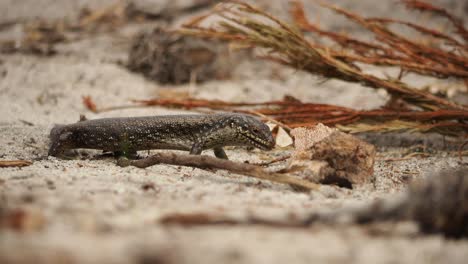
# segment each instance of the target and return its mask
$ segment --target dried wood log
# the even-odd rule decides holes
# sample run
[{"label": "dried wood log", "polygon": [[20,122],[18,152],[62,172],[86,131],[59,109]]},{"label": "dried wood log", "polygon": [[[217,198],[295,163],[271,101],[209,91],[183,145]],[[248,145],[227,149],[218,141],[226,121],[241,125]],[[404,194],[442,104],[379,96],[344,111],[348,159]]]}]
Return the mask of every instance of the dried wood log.
[{"label": "dried wood log", "polygon": [[213,170],[225,170],[250,177],[252,177],[279,183],[288,184],[297,190],[305,191],[318,189],[320,185],[299,178],[283,174],[266,171],[260,166],[220,159],[203,155],[193,155],[169,153],[158,153],[147,158],[136,160],[119,159],[118,164],[120,166],[133,166],[143,168],[159,164],[164,164],[184,166]]}]

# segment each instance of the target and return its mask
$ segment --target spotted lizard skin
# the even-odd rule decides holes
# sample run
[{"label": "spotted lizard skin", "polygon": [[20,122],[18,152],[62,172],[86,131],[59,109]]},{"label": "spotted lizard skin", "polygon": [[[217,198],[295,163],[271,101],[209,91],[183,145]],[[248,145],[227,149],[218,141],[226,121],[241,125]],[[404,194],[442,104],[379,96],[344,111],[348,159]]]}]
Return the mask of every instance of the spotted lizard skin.
[{"label": "spotted lizard skin", "polygon": [[114,118],[108,118],[80,121],[76,123],[67,125],[57,125],[51,130],[50,135],[51,142],[48,155],[55,156],[61,156],[65,151],[78,148],[89,149],[96,149],[126,155],[135,153],[141,150],[164,149],[185,150],[196,155],[207,149],[213,149],[216,157],[228,159],[222,147],[227,146],[250,146],[265,150],[274,148],[275,142],[269,129],[266,125],[254,117],[240,114],[215,114],[213,115],[176,115],[137,117]]}]

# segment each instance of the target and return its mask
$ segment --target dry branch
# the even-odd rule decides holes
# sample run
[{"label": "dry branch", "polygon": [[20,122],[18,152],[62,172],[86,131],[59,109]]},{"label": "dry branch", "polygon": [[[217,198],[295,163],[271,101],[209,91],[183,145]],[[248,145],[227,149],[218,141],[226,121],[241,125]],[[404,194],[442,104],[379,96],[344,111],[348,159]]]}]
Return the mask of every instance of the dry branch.
[{"label": "dry branch", "polygon": [[164,225],[174,225],[191,226],[214,225],[258,225],[274,227],[279,228],[303,228],[308,225],[300,221],[288,221],[274,220],[265,218],[250,216],[246,218],[242,219],[223,215],[218,215],[206,213],[175,213],[164,216],[158,221]]},{"label": "dry branch", "polygon": [[[454,33],[444,32],[415,23],[387,18],[367,18],[330,4],[319,2],[322,7],[329,9],[355,23],[374,35],[374,41],[366,41],[333,31],[328,31],[308,21],[301,2],[293,1],[291,13],[296,25],[290,25],[251,5],[238,1],[234,1],[219,5],[208,15],[198,17],[187,23],[180,32],[197,36],[225,40],[264,49],[268,55],[261,57],[327,78],[334,78],[350,82],[355,82],[371,88],[384,88],[392,97],[391,102],[403,101],[405,109],[389,104],[387,108],[369,111],[360,111],[340,107],[298,103],[289,101],[263,103],[264,108],[252,110],[253,105],[244,104],[230,105],[220,102],[193,101],[181,104],[157,101],[151,103],[175,107],[192,108],[204,107],[219,110],[243,111],[272,119],[289,128],[314,125],[319,122],[329,125],[337,125],[342,129],[353,132],[410,130],[415,131],[434,131],[451,135],[464,135],[468,129],[468,108],[414,87],[402,81],[403,74],[409,72],[439,78],[457,78],[466,82],[468,78],[468,46],[465,39],[466,31],[461,22],[445,10],[419,1],[404,0],[405,5],[409,8],[426,12],[447,18],[456,29]],[[400,68],[400,75],[394,78],[380,78],[362,71],[358,64],[365,64],[373,66],[392,66]],[[391,29],[392,24],[404,25],[422,35],[418,41]],[[322,44],[319,40],[306,37],[302,31],[330,39],[335,43],[331,45]],[[212,27],[200,26],[205,18],[216,16],[222,18]],[[248,107],[250,111],[243,109],[232,109],[235,107]]]},{"label": "dry branch", "polygon": [[4,167],[2,168],[9,167],[23,167],[32,165],[32,163],[31,161],[23,160],[0,160],[0,167]]},{"label": "dry branch", "polygon": [[181,109],[196,110],[207,109],[246,113],[258,116],[266,121],[274,121],[288,131],[293,128],[312,126],[321,123],[331,126],[336,126],[342,130],[354,133],[363,132],[378,132],[401,131],[406,130],[424,132],[437,132],[442,134],[459,136],[465,134],[468,130],[468,111],[453,109],[443,109],[431,111],[397,110],[383,108],[374,110],[359,110],[338,106],[322,104],[304,103],[289,96],[282,100],[257,103],[236,103],[217,100],[189,99],[163,99],[135,100],[135,105],[113,107],[97,109],[87,107],[93,111],[106,111],[125,108],[148,106],[161,106]]},{"label": "dry branch", "polygon": [[[211,16],[217,15],[223,19],[217,23],[215,28],[201,27],[200,23],[208,16],[198,17],[188,23],[180,32],[197,36],[226,40],[256,47],[267,49],[268,54],[265,58],[327,78],[334,78],[346,81],[359,83],[372,88],[385,88],[394,98],[399,98],[410,104],[426,110],[449,109],[458,109],[467,110],[465,106],[458,105],[445,99],[417,89],[396,79],[383,79],[363,72],[356,64],[357,62],[375,65],[398,66],[404,71],[412,71],[420,74],[444,78],[451,77],[468,78],[468,61],[463,52],[460,54],[417,42],[391,31],[386,25],[391,21],[382,21],[374,19],[367,19],[332,5],[321,4],[359,24],[377,36],[378,43],[372,43],[351,38],[345,35],[322,30],[307,21],[302,8],[297,2],[293,11],[297,24],[304,29],[329,37],[343,46],[339,48],[322,45],[315,41],[308,39],[294,26],[289,25],[263,11],[243,2],[234,1],[227,4],[220,5],[212,11]],[[432,35],[441,37],[445,35],[410,23],[409,26],[427,34],[433,31]]]},{"label": "dry branch", "polygon": [[172,153],[158,153],[154,155],[140,160],[131,160],[121,159],[118,161],[118,165],[123,166],[134,166],[140,168],[145,168],[153,165],[164,164],[193,167],[208,170],[225,170],[250,177],[252,177],[279,183],[288,184],[298,190],[312,190],[317,189],[320,185],[304,180],[283,174],[266,171],[259,166],[243,163],[239,163],[203,155],[179,155]]},{"label": "dry branch", "polygon": [[[321,35],[332,39],[342,49],[348,50],[344,52],[334,48],[334,56],[338,57],[343,60],[351,62],[359,62],[367,64],[383,66],[397,66],[406,71],[439,78],[445,78],[454,77],[463,79],[468,77],[468,71],[466,67],[468,60],[463,52],[451,51],[445,50],[438,42],[442,41],[459,49],[467,50],[468,46],[453,37],[434,29],[428,28],[409,22],[385,18],[365,18],[354,13],[347,11],[336,6],[323,3],[321,5],[338,13],[357,23],[374,34],[375,38],[380,41],[378,44],[359,40],[347,36],[346,34],[326,31],[309,22],[306,17],[301,2],[295,1],[291,13],[295,21],[303,30]],[[424,41],[415,41],[393,31],[387,26],[390,24],[397,24],[406,26],[415,30],[425,36]],[[426,37],[430,37],[434,40],[431,41]]]}]

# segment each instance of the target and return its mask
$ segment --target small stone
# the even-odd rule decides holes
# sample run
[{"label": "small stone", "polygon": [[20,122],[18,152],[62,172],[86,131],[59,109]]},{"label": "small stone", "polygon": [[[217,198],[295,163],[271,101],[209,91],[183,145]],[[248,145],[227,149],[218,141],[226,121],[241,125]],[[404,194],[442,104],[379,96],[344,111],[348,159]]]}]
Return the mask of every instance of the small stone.
[{"label": "small stone", "polygon": [[[289,170],[294,170],[296,174],[311,181],[323,183],[334,183],[344,187],[352,187],[352,184],[361,184],[369,182],[373,174],[373,170],[375,159],[375,147],[372,145],[358,138],[329,127],[319,124],[313,128],[296,128],[291,133],[295,138],[295,151],[289,163]],[[301,166],[302,170],[293,169]]]},{"label": "small stone", "polygon": [[295,148],[296,150],[295,155],[300,154],[300,151],[308,150],[316,143],[329,136],[337,130],[326,126],[320,123],[313,128],[300,127],[292,130],[291,134],[295,139]]}]

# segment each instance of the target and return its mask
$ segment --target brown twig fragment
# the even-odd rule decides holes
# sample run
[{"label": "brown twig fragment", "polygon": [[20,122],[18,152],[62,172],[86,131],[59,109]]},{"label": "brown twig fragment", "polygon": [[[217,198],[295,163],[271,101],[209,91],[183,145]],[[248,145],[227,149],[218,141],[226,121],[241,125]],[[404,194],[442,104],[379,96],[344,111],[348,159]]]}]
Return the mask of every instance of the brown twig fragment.
[{"label": "brown twig fragment", "polygon": [[192,155],[168,153],[158,153],[150,157],[138,160],[129,160],[121,159],[118,161],[118,165],[123,166],[134,166],[140,168],[145,168],[153,165],[164,164],[193,167],[202,169],[219,170],[225,170],[250,177],[252,177],[279,183],[288,184],[299,190],[313,190],[319,187],[317,184],[284,174],[274,173],[266,171],[259,166],[225,160],[203,155]]},{"label": "brown twig fragment", "polygon": [[4,168],[7,167],[23,167],[32,165],[32,163],[31,161],[23,160],[1,160],[0,163],[0,167]]},{"label": "brown twig fragment", "polygon": [[303,228],[307,226],[307,225],[299,221],[286,221],[274,220],[270,219],[251,216],[245,219],[241,219],[223,215],[218,215],[205,213],[201,212],[202,213],[178,213],[167,215],[161,218],[159,222],[164,225],[198,226],[205,225],[259,225],[272,227],[287,228]]},{"label": "brown twig fragment", "polygon": [[275,163],[287,160],[292,157],[290,156],[292,155],[287,155],[273,159],[269,161],[258,163],[254,164],[256,165],[261,166],[267,166],[272,164]]}]

